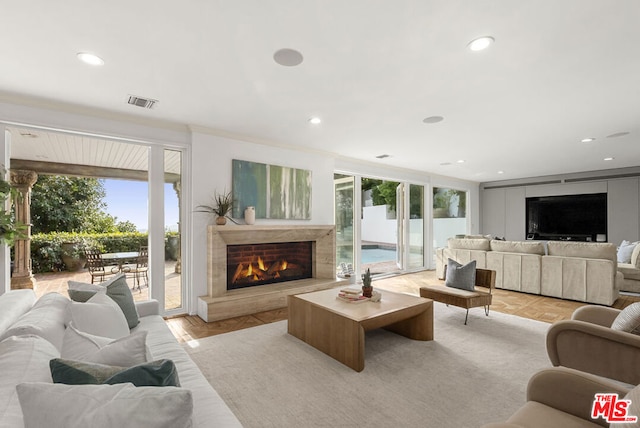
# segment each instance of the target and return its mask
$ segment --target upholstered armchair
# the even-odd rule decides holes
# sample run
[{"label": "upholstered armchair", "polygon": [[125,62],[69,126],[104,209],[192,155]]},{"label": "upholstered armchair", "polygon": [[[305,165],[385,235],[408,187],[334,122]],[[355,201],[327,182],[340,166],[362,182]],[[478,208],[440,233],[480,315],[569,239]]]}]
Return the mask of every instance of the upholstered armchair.
[{"label": "upholstered armchair", "polygon": [[564,366],[634,385],[640,384],[640,336],[627,332],[610,328],[622,310],[600,306],[584,306],[574,312],[571,320],[558,321],[552,325],[547,334],[547,350],[551,363],[555,366]]},{"label": "upholstered armchair", "polygon": [[[635,402],[639,399],[640,385],[632,390],[621,385],[617,382],[575,370],[562,367],[557,367],[543,370],[533,375],[528,384],[527,391],[526,403],[518,410],[504,423],[495,423],[484,425],[483,428],[565,428],[610,427],[609,423],[603,418],[591,419],[591,413],[596,393],[617,393],[620,398],[630,399],[632,402],[629,415],[637,415],[638,407]],[[635,426],[635,424],[625,425],[624,426]]]}]

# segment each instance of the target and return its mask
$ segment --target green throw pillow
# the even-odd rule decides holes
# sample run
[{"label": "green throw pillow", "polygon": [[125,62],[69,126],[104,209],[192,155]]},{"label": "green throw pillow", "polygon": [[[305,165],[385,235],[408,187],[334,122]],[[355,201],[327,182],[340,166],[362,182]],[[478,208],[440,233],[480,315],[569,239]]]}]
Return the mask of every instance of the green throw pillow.
[{"label": "green throw pillow", "polygon": [[68,292],[71,299],[80,302],[85,302],[102,287],[106,287],[106,294],[118,304],[124,314],[130,330],[139,324],[139,318],[131,291],[127,283],[125,274],[119,274],[106,281],[96,285],[88,284],[72,281],[68,283],[69,288]]},{"label": "green throw pillow", "polygon": [[138,387],[145,386],[180,386],[177,371],[173,361],[166,359],[158,360],[133,366],[128,368],[56,358],[49,361],[53,382],[71,385],[92,384],[108,384],[131,383]]},{"label": "green throw pillow", "polygon": [[476,267],[476,261],[473,260],[465,265],[459,263],[452,259],[448,259],[445,284],[446,286],[470,291],[475,291]]},{"label": "green throw pillow", "polygon": [[98,284],[89,284],[78,282],[73,281],[69,281],[68,286],[68,294],[71,300],[83,303],[87,301],[97,293],[101,288]]}]

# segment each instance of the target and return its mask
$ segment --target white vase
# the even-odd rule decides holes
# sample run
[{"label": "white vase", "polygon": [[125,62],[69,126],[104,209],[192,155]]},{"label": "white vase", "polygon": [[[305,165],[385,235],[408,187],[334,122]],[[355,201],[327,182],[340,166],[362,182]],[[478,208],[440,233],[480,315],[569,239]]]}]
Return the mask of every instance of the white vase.
[{"label": "white vase", "polygon": [[245,223],[248,225],[253,225],[255,222],[255,207],[253,206],[248,206],[244,211],[244,215]]}]

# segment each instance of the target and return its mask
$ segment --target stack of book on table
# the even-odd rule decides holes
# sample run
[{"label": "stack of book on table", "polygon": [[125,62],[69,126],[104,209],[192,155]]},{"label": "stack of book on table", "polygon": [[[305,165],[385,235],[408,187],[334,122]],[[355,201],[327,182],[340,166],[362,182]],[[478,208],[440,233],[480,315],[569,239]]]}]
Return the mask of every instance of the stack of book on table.
[{"label": "stack of book on table", "polygon": [[341,289],[337,295],[337,299],[342,300],[349,303],[359,303],[369,301],[369,298],[363,296],[360,290],[354,289],[350,289]]}]

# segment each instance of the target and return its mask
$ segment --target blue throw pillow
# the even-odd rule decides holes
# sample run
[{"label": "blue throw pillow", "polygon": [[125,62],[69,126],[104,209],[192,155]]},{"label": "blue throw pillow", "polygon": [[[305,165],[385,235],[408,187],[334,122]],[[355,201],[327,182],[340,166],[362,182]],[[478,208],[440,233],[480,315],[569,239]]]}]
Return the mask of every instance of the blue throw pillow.
[{"label": "blue throw pillow", "polygon": [[460,264],[454,260],[448,258],[445,286],[471,291],[475,291],[476,267],[476,261],[474,260],[465,265]]}]

